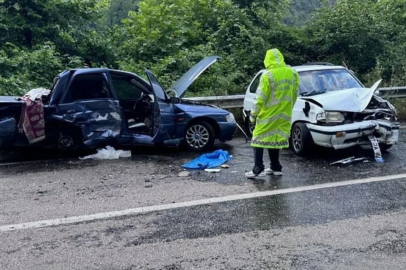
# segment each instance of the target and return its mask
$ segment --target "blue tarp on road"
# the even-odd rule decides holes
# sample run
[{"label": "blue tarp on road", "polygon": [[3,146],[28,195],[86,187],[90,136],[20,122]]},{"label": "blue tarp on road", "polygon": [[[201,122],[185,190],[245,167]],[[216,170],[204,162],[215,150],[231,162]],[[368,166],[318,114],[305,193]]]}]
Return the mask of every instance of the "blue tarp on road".
[{"label": "blue tarp on road", "polygon": [[208,153],[204,154],[197,158],[187,163],[182,165],[182,168],[189,169],[201,169],[212,168],[217,167],[223,164],[233,157],[226,151],[220,149],[210,153]]}]

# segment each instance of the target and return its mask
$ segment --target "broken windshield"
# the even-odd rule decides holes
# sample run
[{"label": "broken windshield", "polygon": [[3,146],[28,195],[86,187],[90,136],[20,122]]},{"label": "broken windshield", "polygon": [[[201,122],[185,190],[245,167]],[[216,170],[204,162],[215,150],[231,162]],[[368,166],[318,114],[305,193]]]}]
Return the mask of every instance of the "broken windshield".
[{"label": "broken windshield", "polygon": [[308,96],[320,94],[331,91],[335,91],[353,88],[363,88],[362,84],[353,76],[345,69],[331,69],[327,70],[323,70],[303,71],[299,73],[300,79],[299,94],[302,96]]}]

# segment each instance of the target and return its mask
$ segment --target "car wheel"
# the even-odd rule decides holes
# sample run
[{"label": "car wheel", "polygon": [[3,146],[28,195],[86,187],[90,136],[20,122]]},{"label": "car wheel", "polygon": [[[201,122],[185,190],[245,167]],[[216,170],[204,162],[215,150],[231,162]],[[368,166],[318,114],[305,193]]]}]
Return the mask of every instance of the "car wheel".
[{"label": "car wheel", "polygon": [[74,151],[78,150],[80,146],[78,142],[79,135],[76,135],[76,137],[74,132],[61,131],[59,134],[58,141],[58,148],[63,150],[70,151]]},{"label": "car wheel", "polygon": [[185,133],[185,138],[184,136],[186,146],[189,150],[196,151],[204,151],[213,147],[215,139],[215,134],[213,129],[211,125],[204,121],[200,121],[202,122],[197,122],[190,125],[187,129]]},{"label": "car wheel", "polygon": [[302,156],[306,155],[311,148],[313,147],[314,143],[310,133],[307,127],[304,123],[300,122],[294,124],[293,129],[292,127],[290,142],[291,140],[291,147],[292,149],[297,155]]},{"label": "car wheel", "polygon": [[391,145],[380,143],[379,146],[381,151],[384,152],[391,148],[393,145]]},{"label": "car wheel", "polygon": [[244,129],[248,137],[252,138],[253,131],[255,127],[255,123],[252,123],[249,118],[250,118],[250,114],[248,111],[247,116],[245,119],[244,125]]}]

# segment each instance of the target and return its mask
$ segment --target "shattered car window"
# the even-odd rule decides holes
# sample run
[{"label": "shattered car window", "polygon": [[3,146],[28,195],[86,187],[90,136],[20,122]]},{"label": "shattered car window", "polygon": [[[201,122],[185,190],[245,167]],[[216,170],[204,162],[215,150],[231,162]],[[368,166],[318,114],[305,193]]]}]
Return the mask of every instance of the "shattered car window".
[{"label": "shattered car window", "polygon": [[113,74],[112,77],[112,82],[115,90],[119,99],[136,99],[140,98],[143,92],[142,88],[141,88],[139,83],[136,82],[136,80],[129,78],[131,77],[121,76]]},{"label": "shattered car window", "polygon": [[74,79],[70,87],[70,91],[73,100],[81,100],[111,98],[113,97],[106,80],[102,75],[98,74],[85,74],[81,75],[77,75]]},{"label": "shattered car window", "polygon": [[336,70],[332,69],[330,70],[322,70],[304,71],[299,73],[300,77],[300,84],[299,89],[300,95],[304,96],[315,95],[331,91],[335,91],[353,88],[363,88],[359,81],[352,76],[347,70],[343,69]]}]

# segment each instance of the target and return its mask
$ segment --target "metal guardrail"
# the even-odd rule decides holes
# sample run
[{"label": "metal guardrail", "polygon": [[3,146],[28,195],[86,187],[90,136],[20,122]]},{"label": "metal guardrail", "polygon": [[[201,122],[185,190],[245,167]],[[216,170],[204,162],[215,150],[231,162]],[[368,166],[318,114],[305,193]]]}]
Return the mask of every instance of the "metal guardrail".
[{"label": "metal guardrail", "polygon": [[[218,96],[202,97],[198,97],[184,98],[191,100],[201,102],[206,104],[215,105],[222,108],[226,109],[235,108],[242,108],[245,95],[232,95],[228,96]],[[388,87],[378,88],[379,96],[386,98],[406,98],[406,85],[401,87]]]},{"label": "metal guardrail", "polygon": [[406,86],[401,86],[403,87],[388,87],[378,88],[379,94],[381,96],[387,98],[406,98]]},{"label": "metal guardrail", "polygon": [[200,97],[184,98],[191,100],[207,104],[214,105],[226,109],[243,107],[243,103],[245,95],[232,95],[228,96],[218,96],[204,97]]}]

